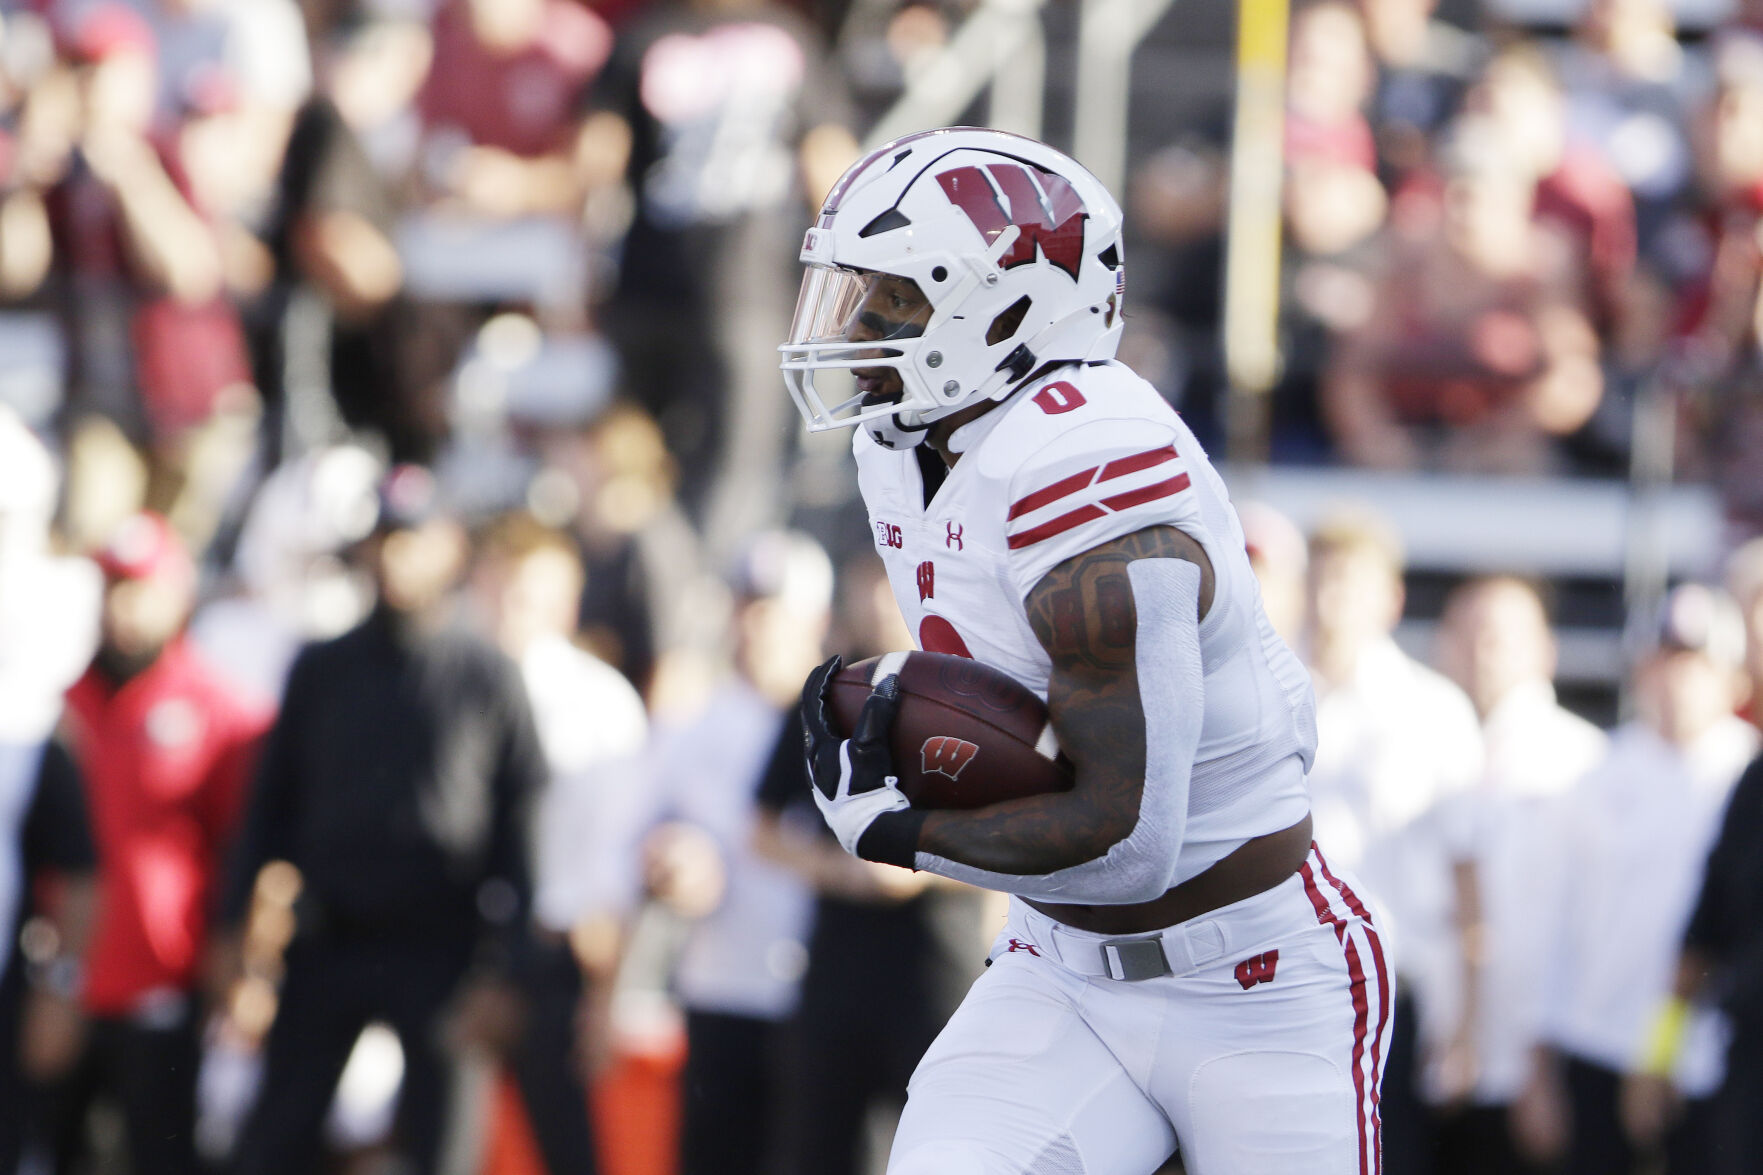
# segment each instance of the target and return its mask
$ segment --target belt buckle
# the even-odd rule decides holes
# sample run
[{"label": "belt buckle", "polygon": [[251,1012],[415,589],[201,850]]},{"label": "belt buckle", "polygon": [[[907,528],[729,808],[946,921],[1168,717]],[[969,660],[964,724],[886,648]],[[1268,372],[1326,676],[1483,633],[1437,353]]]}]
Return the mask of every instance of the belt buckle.
[{"label": "belt buckle", "polygon": [[1163,948],[1161,935],[1141,938],[1115,940],[1101,944],[1105,970],[1109,978],[1130,982],[1157,978],[1174,974]]}]

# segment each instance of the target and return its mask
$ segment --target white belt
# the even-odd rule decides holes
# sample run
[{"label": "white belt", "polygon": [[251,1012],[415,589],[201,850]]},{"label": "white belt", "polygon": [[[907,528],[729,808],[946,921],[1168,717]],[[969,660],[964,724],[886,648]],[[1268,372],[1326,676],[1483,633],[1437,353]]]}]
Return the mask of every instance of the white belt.
[{"label": "white belt", "polygon": [[1013,940],[1008,949],[1030,949],[1078,974],[1130,982],[1169,976],[1187,976],[1225,957],[1253,953],[1252,949],[1314,924],[1315,911],[1303,894],[1302,875],[1295,873],[1285,881],[1259,894],[1155,932],[1129,936],[1103,935],[1070,927],[1013,898],[1006,936]]}]

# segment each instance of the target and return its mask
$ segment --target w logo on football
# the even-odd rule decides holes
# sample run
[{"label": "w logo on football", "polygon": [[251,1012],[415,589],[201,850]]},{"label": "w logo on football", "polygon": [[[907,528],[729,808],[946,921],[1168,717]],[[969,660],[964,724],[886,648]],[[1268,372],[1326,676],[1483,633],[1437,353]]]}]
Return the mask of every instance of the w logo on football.
[{"label": "w logo on football", "polygon": [[1035,262],[1037,250],[1076,281],[1081,264],[1086,210],[1081,199],[1065,178],[1017,163],[996,163],[985,167],[969,166],[952,169],[935,177],[952,203],[961,208],[990,245],[1012,224],[1021,232],[997,264],[1004,269]]},{"label": "w logo on football", "polygon": [[1235,969],[1235,977],[1245,991],[1259,984],[1273,982],[1279,955],[1278,950],[1272,950],[1240,962]]},{"label": "w logo on football", "polygon": [[932,736],[921,746],[922,774],[940,773],[954,780],[977,753],[979,748],[976,744],[951,736]]}]

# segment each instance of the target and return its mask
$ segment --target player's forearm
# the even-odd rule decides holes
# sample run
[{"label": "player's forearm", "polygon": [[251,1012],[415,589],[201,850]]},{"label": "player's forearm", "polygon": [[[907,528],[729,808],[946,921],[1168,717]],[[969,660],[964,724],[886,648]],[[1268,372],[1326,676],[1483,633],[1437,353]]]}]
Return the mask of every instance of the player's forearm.
[{"label": "player's forearm", "polygon": [[933,811],[926,814],[919,834],[919,851],[990,872],[1017,875],[1046,874],[1099,858],[1131,832],[1138,817],[1136,788],[1129,808],[1124,802],[1100,803],[1092,796],[1074,793],[1026,798],[971,811]]}]

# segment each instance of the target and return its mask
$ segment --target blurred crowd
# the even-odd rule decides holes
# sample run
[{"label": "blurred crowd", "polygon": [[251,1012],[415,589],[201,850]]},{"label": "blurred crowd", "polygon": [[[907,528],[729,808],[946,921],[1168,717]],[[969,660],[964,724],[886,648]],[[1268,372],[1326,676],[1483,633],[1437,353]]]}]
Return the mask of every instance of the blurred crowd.
[{"label": "blurred crowd", "polygon": [[[1683,479],[1713,479],[1748,534],[1759,528],[1759,219],[1763,205],[1763,15],[1742,4],[1726,23],[1679,33],[1667,0],[1585,0],[1562,36],[1528,32],[1488,11],[1447,24],[1429,0],[1297,4],[1290,36],[1280,338],[1284,368],[1273,391],[1273,459],[1481,473],[1621,474],[1637,456]],[[1137,174],[1129,206],[1148,244],[1136,271],[1148,359],[1184,390],[1183,414],[1221,432],[1222,365],[1216,341],[1228,147],[1223,112],[1146,161]]]},{"label": "blurred crowd", "polygon": [[[0,32],[0,1172],[373,1170],[837,1175],[874,1155],[915,1060],[985,958],[997,902],[844,855],[806,804],[793,699],[813,663],[909,646],[851,490],[844,435],[804,440],[776,371],[810,208],[969,10],[952,0],[2,0]],[[1757,745],[1763,609],[1763,513],[1763,9],[1747,0],[1715,26],[1676,30],[1663,0],[1588,0],[1569,29],[1527,30],[1489,11],[1435,12],[1432,0],[1310,0],[1291,16],[1279,378],[1269,400],[1272,459],[1427,472],[1675,477],[1716,487],[1735,538],[1725,583],[1677,589],[1630,670],[1633,716],[1606,734],[1556,704],[1546,586],[1498,576],[1457,585],[1429,668],[1391,640],[1404,606],[1401,546],[1374,516],[1339,516],[1305,535],[1265,506],[1244,507],[1268,609],[1314,670],[1324,729],[1313,785],[1322,844],[1386,898],[1401,992],[1383,1114],[1390,1171],[1629,1171],[1669,1153],[1673,1170],[1757,1170],[1763,1151],[1718,1096],[1763,1097],[1763,907],[1721,815]],[[1218,341],[1228,152],[1225,94],[1215,111],[1154,120],[1126,193],[1134,291],[1124,352],[1221,449],[1229,395]]]}]

